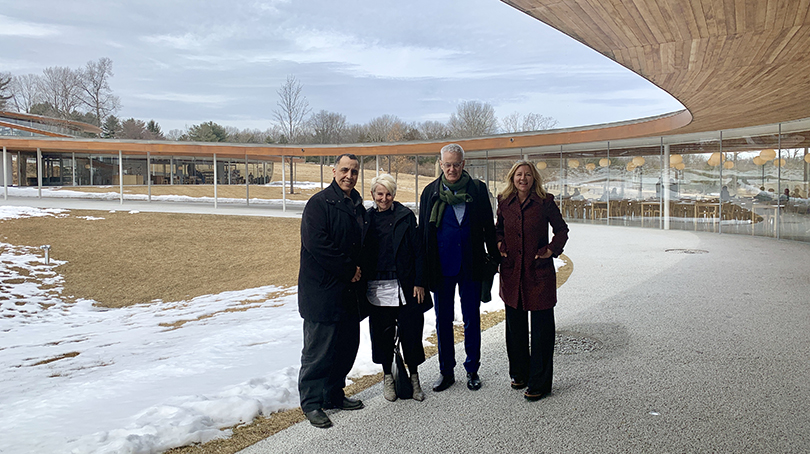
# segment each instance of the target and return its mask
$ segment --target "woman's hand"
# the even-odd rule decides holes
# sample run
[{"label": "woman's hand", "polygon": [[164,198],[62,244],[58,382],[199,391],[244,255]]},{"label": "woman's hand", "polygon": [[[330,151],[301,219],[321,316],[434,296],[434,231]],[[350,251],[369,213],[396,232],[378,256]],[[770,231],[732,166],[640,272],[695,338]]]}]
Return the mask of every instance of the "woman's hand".
[{"label": "woman's hand", "polygon": [[352,283],[357,282],[361,279],[361,271],[359,266],[357,267],[356,268],[356,272],[354,276],[351,281]]},{"label": "woman's hand", "polygon": [[499,252],[502,257],[507,257],[507,253],[506,252],[502,250],[502,242],[498,242],[497,245]]},{"label": "woman's hand", "polygon": [[551,257],[552,256],[552,252],[550,249],[546,249],[546,250],[542,255],[540,254],[535,255],[535,259],[547,259]]},{"label": "woman's hand", "polygon": [[422,304],[424,301],[425,291],[424,287],[414,286],[413,296],[417,299],[418,304]]}]

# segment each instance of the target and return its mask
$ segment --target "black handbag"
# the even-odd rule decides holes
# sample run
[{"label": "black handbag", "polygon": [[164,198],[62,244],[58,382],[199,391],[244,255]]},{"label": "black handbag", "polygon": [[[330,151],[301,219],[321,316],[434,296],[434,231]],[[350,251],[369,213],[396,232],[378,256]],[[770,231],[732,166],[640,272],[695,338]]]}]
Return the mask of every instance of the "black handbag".
[{"label": "black handbag", "polygon": [[413,387],[401,353],[399,337],[397,332],[394,345],[394,358],[392,366],[392,373],[394,380],[397,397],[400,399],[411,399],[413,396]]},{"label": "black handbag", "polygon": [[481,302],[486,303],[492,301],[491,290],[493,285],[494,277],[498,270],[499,263],[493,256],[487,253],[484,258],[481,294]]}]

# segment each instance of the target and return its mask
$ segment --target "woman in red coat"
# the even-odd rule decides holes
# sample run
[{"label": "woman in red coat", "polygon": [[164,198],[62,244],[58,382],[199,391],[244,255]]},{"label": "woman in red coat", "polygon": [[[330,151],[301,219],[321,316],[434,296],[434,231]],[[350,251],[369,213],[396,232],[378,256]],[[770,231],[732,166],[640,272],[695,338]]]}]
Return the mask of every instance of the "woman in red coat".
[{"label": "woman in red coat", "polygon": [[[506,340],[512,389],[528,388],[524,395],[527,400],[533,401],[541,399],[551,392],[553,364],[552,360],[555,338],[555,326],[553,309],[556,304],[556,275],[553,259],[561,254],[568,237],[568,227],[554,201],[554,197],[543,189],[538,171],[534,165],[527,161],[519,161],[511,169],[508,175],[505,188],[498,197],[496,235],[501,256],[500,273],[500,295],[505,304],[506,322]],[[553,231],[553,238],[549,243],[549,224]],[[531,318],[531,346],[529,340],[529,318]]]}]

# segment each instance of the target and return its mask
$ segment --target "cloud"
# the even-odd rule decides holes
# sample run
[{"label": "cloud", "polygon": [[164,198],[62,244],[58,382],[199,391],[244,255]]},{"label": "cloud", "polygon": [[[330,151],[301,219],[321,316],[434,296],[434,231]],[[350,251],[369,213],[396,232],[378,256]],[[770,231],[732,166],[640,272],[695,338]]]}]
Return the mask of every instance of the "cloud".
[{"label": "cloud", "polygon": [[293,50],[278,53],[272,58],[303,64],[326,63],[333,65],[335,70],[352,76],[403,79],[436,78],[454,78],[477,69],[468,64],[459,62],[467,52],[445,48],[383,43],[375,40],[365,40],[352,35],[342,33],[316,30],[297,30],[289,32],[293,39]]},{"label": "cloud", "polygon": [[277,14],[281,13],[281,9],[277,6],[282,5],[290,4],[290,0],[271,0],[269,1],[258,1],[253,4],[253,7],[260,12],[267,13]]},{"label": "cloud", "polygon": [[218,105],[227,103],[234,100],[235,98],[225,96],[208,94],[195,94],[171,92],[164,92],[162,93],[143,93],[132,95],[134,97],[151,101],[166,101],[190,104]]},{"label": "cloud", "polygon": [[56,27],[50,24],[43,24],[18,20],[8,16],[0,15],[0,36],[7,36],[30,37],[37,38],[58,35],[62,32]]},{"label": "cloud", "polygon": [[205,39],[198,35],[188,32],[182,35],[170,35],[166,34],[162,35],[158,35],[144,36],[140,38],[143,41],[149,43],[173,48],[181,50],[188,50],[200,48],[204,45]]}]

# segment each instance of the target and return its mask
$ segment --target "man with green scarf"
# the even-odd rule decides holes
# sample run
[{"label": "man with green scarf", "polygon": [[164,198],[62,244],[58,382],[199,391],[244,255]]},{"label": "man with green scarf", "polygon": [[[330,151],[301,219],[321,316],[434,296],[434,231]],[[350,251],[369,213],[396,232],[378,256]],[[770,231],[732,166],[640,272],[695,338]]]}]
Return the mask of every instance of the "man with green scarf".
[{"label": "man with green scarf", "polygon": [[454,383],[455,352],[453,334],[454,310],[456,287],[460,296],[464,328],[466,359],[464,364],[467,374],[467,387],[471,390],[481,389],[481,381],[479,376],[481,339],[480,325],[481,282],[484,277],[485,256],[499,257],[496,245],[493,212],[488,189],[484,183],[471,177],[464,169],[464,151],[459,144],[448,144],[441,149],[440,165],[443,174],[425,188],[420,198],[419,227],[426,250],[425,256],[427,261],[425,267],[429,288],[434,294],[440,369],[441,375],[432,387],[435,392],[443,391]]}]

